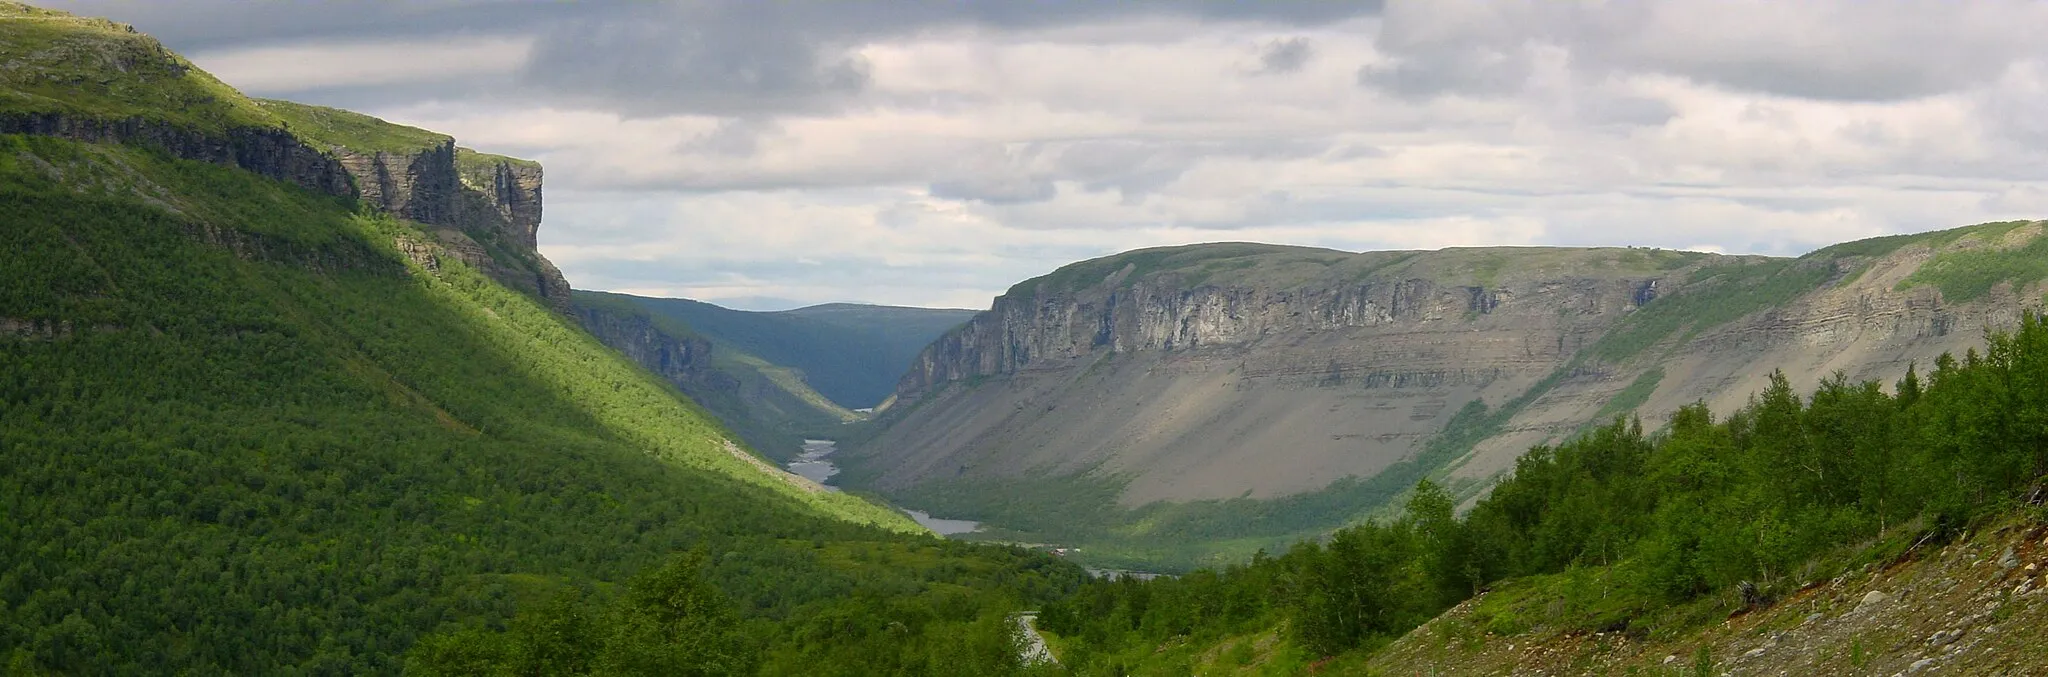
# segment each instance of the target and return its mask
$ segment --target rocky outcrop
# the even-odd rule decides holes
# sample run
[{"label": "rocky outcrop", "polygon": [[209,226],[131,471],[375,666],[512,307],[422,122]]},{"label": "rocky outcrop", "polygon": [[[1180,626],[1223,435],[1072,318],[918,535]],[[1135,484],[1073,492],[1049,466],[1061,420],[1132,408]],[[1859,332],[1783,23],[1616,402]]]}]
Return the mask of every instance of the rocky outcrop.
[{"label": "rocky outcrop", "polygon": [[516,246],[529,250],[537,250],[537,234],[542,215],[542,170],[539,165],[479,154],[458,148],[457,152],[463,154],[462,166],[468,168],[461,177],[462,184],[466,189],[480,193],[502,227],[502,234]]},{"label": "rocky outcrop", "polygon": [[585,328],[604,343],[650,371],[678,386],[686,389],[709,388],[730,390],[737,387],[737,381],[711,368],[712,344],[700,338],[675,336],[659,330],[648,316],[595,306],[580,306],[575,309],[577,317]]},{"label": "rocky outcrop", "polygon": [[2043,302],[2038,280],[2003,285],[1963,302],[1911,277],[1938,253],[2019,247],[2042,237],[2042,225],[2006,225],[1977,236],[1958,231],[1906,246],[1852,248],[1794,260],[1616,249],[1516,249],[1354,253],[1236,245],[1205,245],[1134,252],[1074,265],[1014,287],[973,320],[927,347],[901,381],[886,430],[842,454],[887,491],[930,483],[1093,473],[1126,481],[1124,503],[1282,496],[1320,489],[1344,477],[1368,477],[1420,451],[1474,401],[1485,405],[1486,420],[1457,419],[1483,439],[1430,466],[1454,485],[1476,492],[1533,445],[1557,443],[1612,415],[1635,413],[1654,429],[1677,407],[1703,400],[1719,412],[1733,411],[1780,369],[1803,391],[1838,371],[1854,379],[1896,380],[1909,365],[1982,344],[1984,330],[2011,326]]},{"label": "rocky outcrop", "polygon": [[1154,250],[1076,266],[1015,287],[985,312],[928,347],[899,384],[894,424],[850,455],[879,470],[882,489],[903,488],[926,481],[1099,471],[1128,479],[1126,502],[1276,496],[1317,489],[1345,476],[1368,476],[1409,455],[1475,398],[1498,407],[1567,367],[1579,353],[1652,298],[1644,289],[1673,290],[1703,267],[1743,265],[1748,258],[1618,249],[1350,253],[1224,245]]},{"label": "rocky outcrop", "polygon": [[388,213],[425,224],[456,225],[459,183],[454,164],[455,146],[451,140],[413,153],[370,152],[359,153],[342,146],[331,147],[331,152],[354,179],[362,201]]},{"label": "rocky outcrop", "polygon": [[349,197],[356,195],[349,173],[339,161],[306,144],[285,130],[259,127],[233,127],[222,133],[212,133],[139,118],[107,120],[54,113],[0,113],[0,134],[26,134],[50,136],[88,142],[117,143],[154,147],[180,158],[231,166],[330,195]]},{"label": "rocky outcrop", "polygon": [[[1338,332],[1356,335],[1467,332],[1510,327],[1523,334],[1527,347],[1511,356],[1521,366],[1553,366],[1636,305],[1639,288],[1662,280],[1580,278],[1532,279],[1497,287],[1442,285],[1430,279],[1381,279],[1329,287],[1288,289],[1229,286],[1182,288],[1171,277],[997,299],[993,307],[924,351],[898,388],[899,400],[912,400],[946,382],[1039,369],[1056,369],[1098,353],[1219,353],[1245,361],[1259,376],[1351,374],[1355,377],[1414,369],[1417,362],[1396,357],[1383,344],[1368,351],[1316,348],[1300,352],[1280,346],[1294,338]],[[1462,371],[1485,371],[1490,365],[1464,363]]]},{"label": "rocky outcrop", "polygon": [[537,237],[542,215],[542,170],[534,163],[478,153],[456,146],[450,138],[411,152],[360,152],[338,144],[327,149],[356,184],[362,202],[378,210],[426,225],[450,254],[509,287],[540,299],[560,313],[571,314],[570,288],[561,271],[537,251]]}]

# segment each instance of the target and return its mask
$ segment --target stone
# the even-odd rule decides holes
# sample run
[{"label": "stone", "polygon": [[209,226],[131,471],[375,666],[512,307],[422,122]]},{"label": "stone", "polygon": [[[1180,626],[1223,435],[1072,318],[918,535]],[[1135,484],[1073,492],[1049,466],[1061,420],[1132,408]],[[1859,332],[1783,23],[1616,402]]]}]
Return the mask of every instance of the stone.
[{"label": "stone", "polygon": [[1998,561],[1999,567],[2003,570],[2008,571],[2019,566],[2020,563],[2014,548],[2009,546],[2004,551]]},{"label": "stone", "polygon": [[1918,660],[1909,667],[1908,673],[1912,673],[1922,671],[1929,667],[1935,662],[1932,658]]},{"label": "stone", "polygon": [[1858,608],[1859,610],[1882,605],[1891,601],[1891,597],[1882,591],[1873,590],[1865,594],[1862,598]]}]

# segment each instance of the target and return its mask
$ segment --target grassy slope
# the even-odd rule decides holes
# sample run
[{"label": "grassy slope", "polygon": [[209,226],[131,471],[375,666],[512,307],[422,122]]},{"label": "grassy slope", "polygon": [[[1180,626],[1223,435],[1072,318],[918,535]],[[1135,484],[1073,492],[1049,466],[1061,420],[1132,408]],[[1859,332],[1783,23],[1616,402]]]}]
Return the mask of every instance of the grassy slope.
[{"label": "grassy slope", "polygon": [[322,148],[340,146],[362,153],[383,153],[406,154],[429,149],[452,142],[452,137],[426,130],[390,123],[371,116],[344,110],[279,100],[262,99],[255,101],[259,106],[279,119],[296,135]]},{"label": "grassy slope", "polygon": [[[0,265],[0,317],[17,330],[0,336],[1,454],[0,549],[0,647],[112,666],[154,646],[172,664],[261,672],[283,665],[342,664],[384,670],[412,638],[450,616],[506,611],[509,574],[542,581],[614,580],[675,549],[711,545],[724,552],[724,583],[740,592],[787,587],[747,561],[788,558],[758,541],[779,536],[884,539],[884,532],[853,529],[845,521],[919,531],[895,512],[842,494],[814,492],[770,475],[722,448],[726,433],[694,406],[547,310],[445,257],[438,277],[401,262],[393,238],[425,239],[408,224],[352,214],[351,206],[232,170],[124,148],[11,136],[0,141],[0,181],[11,244]],[[800,557],[776,567],[787,576],[830,576]],[[192,577],[187,562],[208,562],[221,573]],[[744,596],[771,612],[779,601],[754,593]]]},{"label": "grassy slope", "polygon": [[34,8],[15,2],[0,0],[0,64],[0,113],[61,113],[108,119],[142,118],[212,132],[238,127],[280,127],[278,117],[163,47],[155,40],[120,24]]}]

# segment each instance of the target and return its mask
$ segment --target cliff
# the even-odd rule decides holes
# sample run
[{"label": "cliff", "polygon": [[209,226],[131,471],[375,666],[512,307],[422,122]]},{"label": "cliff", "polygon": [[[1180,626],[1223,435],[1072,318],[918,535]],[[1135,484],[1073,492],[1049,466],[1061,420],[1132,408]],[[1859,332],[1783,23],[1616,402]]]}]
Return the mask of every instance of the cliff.
[{"label": "cliff", "polygon": [[259,100],[256,104],[279,119],[283,125],[332,156],[354,181],[360,200],[369,206],[428,226],[447,251],[501,283],[543,300],[560,313],[571,313],[568,284],[558,269],[537,252],[537,235],[542,215],[542,169],[537,163],[478,152],[456,146],[453,137],[395,124],[349,111],[274,100]]},{"label": "cliff", "polygon": [[429,226],[445,250],[509,286],[540,298],[559,312],[569,312],[568,286],[558,269],[538,253],[536,235],[541,219],[541,170],[536,163],[458,149],[450,137],[332,108],[247,98],[130,26],[0,1],[0,121],[0,134],[24,134],[156,148],[174,157],[231,166],[327,195],[358,200],[370,207]]},{"label": "cliff", "polygon": [[[927,347],[901,381],[885,430],[847,456],[878,489],[897,492],[991,481],[1092,477],[1120,482],[1120,503],[1290,496],[1336,489],[1338,480],[1370,478],[1406,459],[1414,476],[1434,475],[1473,496],[1532,445],[1557,442],[1617,414],[1638,414],[1653,428],[1677,406],[1701,399],[1726,412],[1762,386],[1772,369],[1783,369],[1801,389],[1840,370],[1853,379],[1897,379],[1908,365],[1981,343],[1983,329],[2012,325],[2025,307],[2039,307],[2041,275],[2026,260],[2047,241],[2037,224],[2001,224],[1845,245],[1795,260],[1638,249],[1515,248],[1355,253],[1264,245],[1220,244],[1143,250],[1075,264],[1015,286],[974,319]],[[1944,284],[1994,276],[1959,295]],[[1332,526],[1351,514],[1321,515]]]}]

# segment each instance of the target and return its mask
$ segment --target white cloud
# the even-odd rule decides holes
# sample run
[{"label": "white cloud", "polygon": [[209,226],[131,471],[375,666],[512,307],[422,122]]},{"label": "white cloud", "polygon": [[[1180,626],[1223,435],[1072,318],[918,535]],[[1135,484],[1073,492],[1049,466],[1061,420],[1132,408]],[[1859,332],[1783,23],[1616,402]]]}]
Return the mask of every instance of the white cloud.
[{"label": "white cloud", "polygon": [[358,41],[286,44],[229,48],[187,55],[194,63],[225,81],[248,91],[281,94],[342,87],[358,87],[444,81],[490,75],[504,76],[516,73],[532,46],[531,38],[477,36],[396,41]]},{"label": "white cloud", "polygon": [[[1391,3],[1383,18],[1355,12],[1280,14],[1076,9],[1064,16],[903,16],[901,26],[828,8],[776,14],[777,42],[707,38],[659,68],[633,69],[633,51],[607,52],[579,62],[601,79],[600,96],[541,86],[585,71],[555,70],[537,83],[522,65],[545,27],[500,25],[487,37],[379,42],[331,36],[297,46],[222,46],[195,57],[233,84],[269,92],[491,78],[529,85],[484,95],[465,89],[372,103],[368,113],[453,134],[468,146],[535,157],[548,165],[548,203],[542,245],[579,286],[713,298],[760,297],[978,306],[1013,283],[1076,259],[1140,247],[1229,239],[1364,249],[1504,244],[1638,245],[1792,255],[1839,240],[2038,215],[2048,207],[2048,44],[2048,3],[1990,0],[1979,2],[1680,0],[1656,3],[1441,0]],[[750,67],[859,63],[862,78],[819,89],[791,69],[773,92],[747,89]],[[655,92],[620,103],[617,87],[676,88],[708,81],[716,93]]]}]

